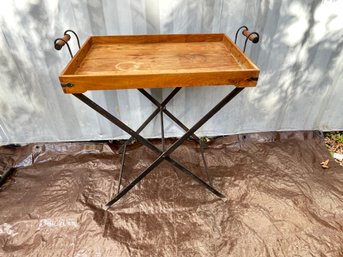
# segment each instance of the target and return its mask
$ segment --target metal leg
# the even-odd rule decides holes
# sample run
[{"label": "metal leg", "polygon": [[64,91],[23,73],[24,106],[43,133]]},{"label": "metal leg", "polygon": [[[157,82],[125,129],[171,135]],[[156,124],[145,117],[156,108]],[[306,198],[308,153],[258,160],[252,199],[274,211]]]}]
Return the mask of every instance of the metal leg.
[{"label": "metal leg", "polygon": [[124,144],[124,147],[122,155],[121,165],[119,177],[119,182],[117,191],[117,195],[120,191],[120,189],[122,178],[122,176],[124,168],[125,160],[126,148],[126,144]]},{"label": "metal leg", "polygon": [[205,175],[207,176],[208,182],[212,187],[212,182],[208,172],[208,168],[204,153],[203,144],[203,142],[201,142],[200,145],[200,150],[202,158],[204,165]]},{"label": "metal leg", "polygon": [[[164,134],[163,113],[163,108],[161,107],[162,108],[157,108],[145,121],[135,132],[139,134],[153,119],[159,112],[161,116],[161,126],[162,144],[162,148],[163,152],[165,150],[164,139]],[[127,140],[126,140],[124,144],[119,148],[118,152],[122,154],[122,161],[120,171],[120,176],[118,188],[118,194],[120,188],[122,175],[124,170],[124,168],[125,154],[127,145],[131,143],[134,138],[132,136]],[[175,88],[167,97],[162,103],[161,105],[165,106],[176,94],[181,88]]]},{"label": "metal leg", "polygon": [[[147,92],[143,89],[139,89],[139,91],[161,110],[173,121],[178,125],[186,132],[189,130],[182,122],[166,109],[166,103],[164,102],[161,104],[152,96]],[[204,165],[204,172],[207,177],[208,180],[210,185],[212,185],[211,182],[210,175],[209,177],[208,169],[204,154],[204,150],[203,148],[204,142],[197,137],[197,136],[193,134],[191,136],[195,141],[199,143],[200,149],[201,154]],[[164,142],[163,116],[161,112],[161,127],[162,147],[163,151],[165,150],[164,143]]]},{"label": "metal leg", "polygon": [[[139,141],[157,154],[159,154],[159,159],[162,155],[162,159],[165,159],[171,163],[176,167],[187,175],[191,177],[211,191],[213,193],[220,197],[223,197],[223,195],[211,186],[201,179],[195,175],[182,165],[168,156],[164,156],[165,152],[163,152],[156,147],[147,140],[134,131],[122,122],[107,111],[98,105],[83,94],[75,94],[73,95],[83,102],[96,111],[104,117]],[[135,185],[153,169],[149,170],[146,170],[143,172],[117,195],[117,200],[121,199],[120,198],[124,195]],[[195,129],[193,132],[184,134],[188,136],[194,133]],[[183,137],[183,141],[187,139],[187,137]],[[112,205],[114,203],[108,203],[108,206]],[[162,160],[157,163],[159,164]]]},{"label": "metal leg", "polygon": [[[110,201],[105,205],[109,207],[119,200],[123,196],[147,175],[165,159],[170,160],[169,155],[173,152],[189,137],[221,109],[237,95],[244,89],[242,88],[237,88],[237,87],[233,90],[225,97],[214,107],[190,129],[164,152],[160,154],[158,158],[148,167],[134,180],[128,185],[116,196]],[[207,188],[213,188],[206,183]]]},{"label": "metal leg", "polygon": [[160,112],[161,126],[161,139],[162,147],[162,151],[165,151],[165,145],[164,130],[164,126],[163,115],[163,111],[161,108]]}]

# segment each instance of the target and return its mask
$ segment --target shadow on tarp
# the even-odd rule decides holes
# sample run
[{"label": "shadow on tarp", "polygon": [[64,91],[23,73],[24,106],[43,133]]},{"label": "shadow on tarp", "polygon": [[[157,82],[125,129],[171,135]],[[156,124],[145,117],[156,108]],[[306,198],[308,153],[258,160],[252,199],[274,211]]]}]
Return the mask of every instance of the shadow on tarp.
[{"label": "shadow on tarp", "polygon": [[[205,154],[214,186],[226,195],[226,199],[219,199],[165,161],[108,211],[103,208],[117,190],[120,162],[120,156],[117,152],[118,145],[103,143],[58,143],[32,144],[21,147],[0,147],[0,169],[11,165],[17,170],[0,189],[0,256],[7,256],[241,256],[343,256],[343,170],[330,157],[322,138],[313,132],[270,133],[249,134],[218,138],[210,142]],[[136,143],[128,148],[126,167],[123,178],[124,186],[155,159],[155,155],[146,148]],[[198,147],[194,142],[188,141],[172,155],[198,175],[206,179]],[[328,171],[321,168],[320,161],[331,159]],[[159,141],[153,141],[157,146]]]}]

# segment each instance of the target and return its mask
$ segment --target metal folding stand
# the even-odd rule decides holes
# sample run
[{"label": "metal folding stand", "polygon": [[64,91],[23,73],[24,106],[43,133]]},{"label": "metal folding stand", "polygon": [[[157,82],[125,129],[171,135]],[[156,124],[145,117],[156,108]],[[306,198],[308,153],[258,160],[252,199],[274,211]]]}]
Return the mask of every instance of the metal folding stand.
[{"label": "metal folding stand", "polygon": [[[90,99],[83,94],[72,94],[77,98],[104,117],[111,122],[123,130],[131,136],[122,146],[118,151],[122,154],[121,167],[119,177],[118,191],[115,197],[106,204],[107,207],[110,207],[121,198],[154,169],[163,161],[166,160],[180,171],[189,176],[198,183],[206,188],[218,197],[224,197],[224,195],[214,188],[211,183],[208,173],[207,166],[203,151],[203,143],[194,133],[204,124],[228,103],[244,89],[242,88],[236,87],[229,93],[216,105],[196,123],[190,128],[185,125],[177,118],[173,114],[167,110],[166,106],[175,95],[179,92],[181,88],[177,86],[161,103],[158,101],[144,89],[138,89],[142,94],[156,106],[155,110],[136,131],[129,127],[117,118]],[[157,155],[157,158],[131,182],[123,188],[120,189],[125,161],[125,154],[128,144],[132,142],[135,139],[151,150]],[[197,176],[182,164],[170,157],[170,156],[184,141],[191,138],[200,144],[200,151],[204,164],[205,172],[209,181],[207,182]],[[160,113],[161,123],[161,139],[162,149],[158,148],[146,139],[141,136],[140,132]],[[170,146],[166,150],[164,134],[164,115],[168,116],[173,121],[181,128],[185,131],[184,135],[177,140]],[[63,38],[56,39],[55,42],[55,47],[57,50],[61,49],[60,45],[67,44],[71,57],[72,55],[70,48],[67,42],[71,37],[67,34],[68,30]],[[235,40],[236,42],[238,32],[244,27],[243,35],[248,36],[243,48],[245,49],[246,43],[250,36],[254,34],[256,39],[257,32],[254,32],[247,35],[244,34],[244,32],[248,29],[244,26],[237,31]],[[77,37],[76,33],[72,31],[71,32]],[[61,44],[56,48],[57,43]]]},{"label": "metal folding stand", "polygon": [[[138,89],[141,93],[157,107],[155,110],[146,120],[136,131],[136,133],[140,133],[159,113],[160,115],[161,131],[161,138],[162,150],[165,151],[164,123],[163,112],[167,116],[186,132],[189,130],[184,124],[169,111],[167,110],[166,106],[175,95],[180,91],[181,87],[177,87],[170,93],[162,103],[159,102],[151,95],[144,89]],[[204,167],[204,171],[210,185],[211,185],[211,181],[209,176],[208,171],[206,160],[204,154],[204,146],[205,142],[200,139],[193,133],[190,138],[199,143],[201,155]],[[120,148],[119,151],[122,155],[122,158],[119,179],[118,192],[119,194],[121,184],[121,180],[123,172],[125,160],[125,154],[127,145],[131,143],[134,138],[130,137]]]}]

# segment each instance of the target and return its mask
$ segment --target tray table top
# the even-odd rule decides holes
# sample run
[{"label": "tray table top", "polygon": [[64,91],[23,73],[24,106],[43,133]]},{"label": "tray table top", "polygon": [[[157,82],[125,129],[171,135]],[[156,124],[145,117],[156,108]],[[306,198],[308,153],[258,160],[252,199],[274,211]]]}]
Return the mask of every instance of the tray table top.
[{"label": "tray table top", "polygon": [[65,93],[82,93],[89,90],[129,89],[136,88],[162,88],[182,86],[234,85],[240,87],[255,86],[259,75],[259,70],[225,34],[186,34],[176,35],[149,35],[127,36],[92,36],[87,40],[61,73],[59,78]]}]

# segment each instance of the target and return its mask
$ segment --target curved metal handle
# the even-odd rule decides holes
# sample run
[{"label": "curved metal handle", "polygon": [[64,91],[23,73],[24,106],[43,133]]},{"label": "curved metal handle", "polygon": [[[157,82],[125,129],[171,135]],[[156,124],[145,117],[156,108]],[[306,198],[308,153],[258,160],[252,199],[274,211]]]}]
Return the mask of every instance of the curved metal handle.
[{"label": "curved metal handle", "polygon": [[73,54],[72,53],[69,45],[68,42],[69,41],[71,37],[68,33],[69,32],[73,33],[77,40],[78,46],[80,50],[80,43],[79,38],[76,33],[72,30],[67,30],[64,32],[64,36],[61,38],[59,38],[55,39],[54,44],[54,48],[57,50],[61,50],[64,45],[67,45],[71,58],[73,58]]},{"label": "curved metal handle", "polygon": [[70,35],[66,33],[70,32],[73,33],[77,40],[79,50],[80,48],[80,43],[78,35],[76,34],[77,33],[72,30],[69,29],[65,31],[64,34],[64,35],[68,35],[70,38]]},{"label": "curved metal handle", "polygon": [[259,42],[259,38],[260,38],[259,34],[256,32],[249,32],[248,27],[246,26],[241,26],[237,31],[235,37],[235,45],[237,42],[238,33],[243,29],[242,34],[243,35],[246,37],[243,49],[243,53],[244,53],[246,49],[247,41],[249,40],[253,43],[255,44]]},{"label": "curved metal handle", "polygon": [[244,29],[248,31],[248,27],[246,26],[241,26],[236,32],[235,39],[234,43],[235,41],[235,45],[237,43],[237,39],[239,31],[244,28]]}]

